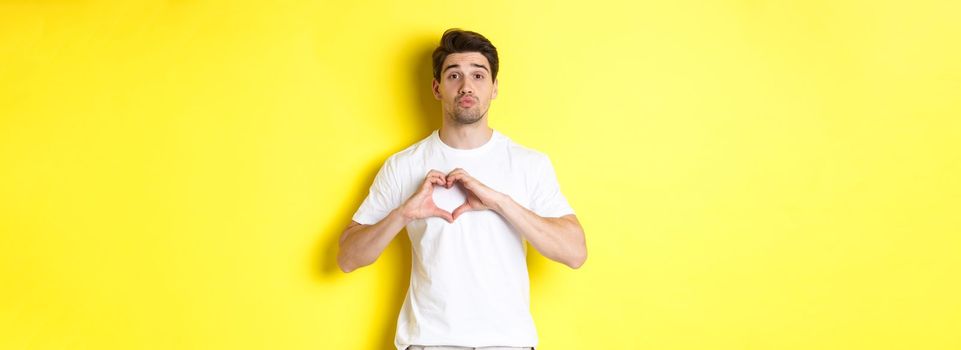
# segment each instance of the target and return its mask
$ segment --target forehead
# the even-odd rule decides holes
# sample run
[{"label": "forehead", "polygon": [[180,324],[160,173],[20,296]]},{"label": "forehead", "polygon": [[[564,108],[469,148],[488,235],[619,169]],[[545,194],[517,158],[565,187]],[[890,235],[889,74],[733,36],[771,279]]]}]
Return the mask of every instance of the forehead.
[{"label": "forehead", "polygon": [[478,64],[490,68],[489,62],[485,56],[478,52],[464,52],[458,53],[449,54],[445,59],[442,67],[445,68],[451,65],[459,65],[461,69],[466,69],[466,67],[471,67],[471,64]]}]

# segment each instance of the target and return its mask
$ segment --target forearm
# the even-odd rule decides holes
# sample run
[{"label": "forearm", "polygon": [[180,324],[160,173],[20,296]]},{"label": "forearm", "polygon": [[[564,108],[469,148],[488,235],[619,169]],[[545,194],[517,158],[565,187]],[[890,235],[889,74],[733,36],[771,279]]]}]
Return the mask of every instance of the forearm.
[{"label": "forearm", "polygon": [[388,214],[383,220],[371,225],[357,225],[350,228],[344,234],[344,238],[340,243],[337,259],[341,269],[345,272],[350,272],[356,269],[374,263],[381,254],[396,236],[411,220],[403,216],[398,208]]},{"label": "forearm", "polygon": [[522,206],[507,195],[503,195],[493,210],[506,219],[536,250],[549,259],[559,262],[576,269],[582,265],[586,259],[587,252],[583,230],[576,219],[556,218],[545,218]]}]

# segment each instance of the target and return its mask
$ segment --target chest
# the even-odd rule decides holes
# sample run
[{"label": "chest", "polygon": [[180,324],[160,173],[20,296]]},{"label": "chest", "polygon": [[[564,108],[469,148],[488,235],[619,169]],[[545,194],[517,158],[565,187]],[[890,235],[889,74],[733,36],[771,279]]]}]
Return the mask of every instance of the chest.
[{"label": "chest", "polygon": [[403,187],[404,198],[409,198],[419,187],[423,182],[426,175],[430,170],[438,170],[446,175],[455,169],[460,168],[465,170],[469,175],[488,187],[498,192],[509,195],[512,199],[528,208],[531,196],[529,189],[533,187],[529,182],[529,172],[526,165],[513,161],[511,157],[496,154],[492,154],[486,157],[460,158],[430,157],[413,163]]}]

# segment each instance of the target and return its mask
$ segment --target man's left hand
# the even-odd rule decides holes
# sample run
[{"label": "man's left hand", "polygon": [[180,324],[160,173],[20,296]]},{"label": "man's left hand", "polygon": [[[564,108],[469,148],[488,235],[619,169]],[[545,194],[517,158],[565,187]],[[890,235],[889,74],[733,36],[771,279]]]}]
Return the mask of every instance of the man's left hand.
[{"label": "man's left hand", "polygon": [[505,195],[490,188],[471,176],[463,168],[456,168],[447,174],[446,179],[446,187],[449,188],[453,186],[455,182],[461,182],[467,193],[467,200],[452,212],[453,219],[456,220],[458,216],[466,212],[471,211],[493,210],[498,207],[498,203]]}]

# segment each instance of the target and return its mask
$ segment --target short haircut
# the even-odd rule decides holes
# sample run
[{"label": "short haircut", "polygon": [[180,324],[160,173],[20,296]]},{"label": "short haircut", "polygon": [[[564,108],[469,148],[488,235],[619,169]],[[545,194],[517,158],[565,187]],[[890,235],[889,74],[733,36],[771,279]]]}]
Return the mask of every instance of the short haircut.
[{"label": "short haircut", "polygon": [[434,51],[432,55],[433,71],[433,78],[440,81],[440,75],[443,68],[442,66],[447,56],[454,53],[472,52],[476,52],[480,53],[486,57],[490,65],[492,80],[496,79],[498,71],[498,58],[496,48],[490,41],[481,34],[471,31],[462,30],[458,28],[452,28],[445,31],[440,40],[439,46]]}]

